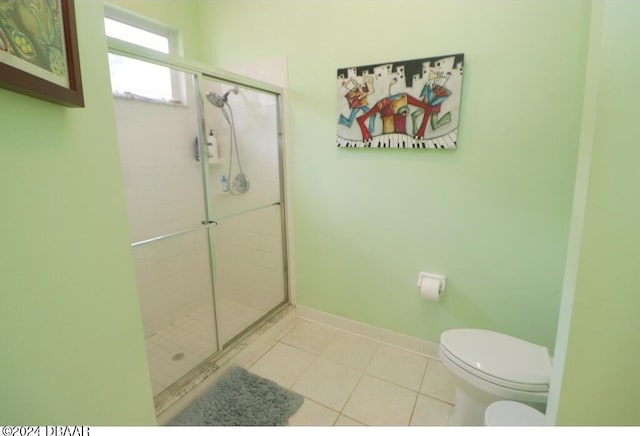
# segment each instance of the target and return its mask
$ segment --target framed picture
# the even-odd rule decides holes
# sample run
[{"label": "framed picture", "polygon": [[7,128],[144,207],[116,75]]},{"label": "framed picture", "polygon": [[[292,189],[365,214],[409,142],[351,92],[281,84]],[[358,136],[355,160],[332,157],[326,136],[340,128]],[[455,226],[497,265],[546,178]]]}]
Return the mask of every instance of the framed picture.
[{"label": "framed picture", "polygon": [[74,4],[73,0],[0,0],[0,87],[69,107],[84,107],[84,102],[78,50]]},{"label": "framed picture", "polygon": [[337,147],[349,148],[457,149],[464,53],[343,68],[337,70]]}]

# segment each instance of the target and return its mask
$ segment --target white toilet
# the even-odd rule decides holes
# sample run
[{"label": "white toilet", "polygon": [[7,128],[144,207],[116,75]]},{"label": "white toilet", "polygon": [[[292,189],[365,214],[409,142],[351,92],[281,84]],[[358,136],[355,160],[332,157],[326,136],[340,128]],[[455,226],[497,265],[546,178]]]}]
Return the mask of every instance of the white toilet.
[{"label": "white toilet", "polygon": [[551,359],[546,348],[514,337],[491,331],[475,329],[456,329],[442,332],[439,350],[440,359],[445,367],[455,376],[456,382],[455,405],[450,418],[450,425],[483,425],[486,408],[492,403],[501,400],[511,400],[527,404],[544,410],[547,400],[552,370]]},{"label": "white toilet", "polygon": [[533,408],[518,402],[510,401],[498,401],[488,406],[485,412],[485,426],[516,426],[520,427],[527,426],[545,426],[545,415]]}]

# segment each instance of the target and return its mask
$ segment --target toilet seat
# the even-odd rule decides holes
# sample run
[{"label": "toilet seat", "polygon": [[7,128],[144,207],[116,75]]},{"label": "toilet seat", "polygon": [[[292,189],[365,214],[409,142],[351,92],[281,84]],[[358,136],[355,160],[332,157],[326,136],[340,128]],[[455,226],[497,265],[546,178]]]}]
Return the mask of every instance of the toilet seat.
[{"label": "toilet seat", "polygon": [[440,352],[442,358],[447,360],[453,365],[452,370],[457,369],[458,376],[470,380],[479,379],[499,390],[514,391],[524,394],[529,393],[535,397],[547,395],[552,371],[551,362],[546,348],[509,336],[500,333],[476,329],[457,329],[444,332],[441,337]]},{"label": "toilet seat", "polygon": [[480,371],[461,361],[455,356],[450,353],[446,348],[441,347],[440,352],[442,357],[446,357],[449,361],[464,371],[485,381],[494,385],[514,390],[528,392],[534,392],[547,393],[549,389],[549,384],[527,384],[492,376],[482,371]]}]

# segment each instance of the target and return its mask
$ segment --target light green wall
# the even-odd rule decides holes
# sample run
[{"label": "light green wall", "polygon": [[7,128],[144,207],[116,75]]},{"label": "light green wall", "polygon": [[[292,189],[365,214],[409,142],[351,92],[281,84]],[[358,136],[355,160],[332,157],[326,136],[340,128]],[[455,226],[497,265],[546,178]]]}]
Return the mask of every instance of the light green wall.
[{"label": "light green wall", "polygon": [[640,48],[637,44],[640,34],[637,22],[640,15],[640,5],[635,0],[605,2],[603,16],[600,62],[592,68],[598,68],[596,122],[583,235],[566,351],[564,370],[557,411],[557,425],[640,425],[640,377],[637,370],[640,359],[639,335],[640,279],[638,264],[640,257],[640,176],[636,165],[640,160],[640,150],[637,146],[640,129],[637,119],[637,102],[640,97],[637,79],[640,75]]},{"label": "light green wall", "polygon": [[0,421],[4,424],[77,424],[92,425],[155,424],[155,419],[131,255],[128,241],[125,206],[117,149],[112,101],[110,93],[102,19],[101,2],[76,1],[76,11],[86,109],[70,109],[0,89],[0,197],[3,203],[0,236]]},{"label": "light green wall", "polygon": [[[590,3],[583,1],[343,1],[212,1],[202,6],[203,58],[216,67],[229,68],[284,54],[288,56],[297,296],[299,304],[436,342],[444,329],[463,326],[496,329],[553,347],[555,337],[569,225],[579,134]],[[336,121],[335,80],[336,68],[465,52],[465,70],[458,149],[453,151],[375,150],[347,150],[335,148]],[[439,304],[418,298],[416,283],[420,270],[447,274],[447,292]]]},{"label": "light green wall", "polygon": [[169,26],[179,31],[183,53],[185,57],[196,60],[200,59],[201,53],[200,20],[199,10],[197,4],[200,2],[196,0],[110,0],[105,2],[128,10],[152,19]]}]

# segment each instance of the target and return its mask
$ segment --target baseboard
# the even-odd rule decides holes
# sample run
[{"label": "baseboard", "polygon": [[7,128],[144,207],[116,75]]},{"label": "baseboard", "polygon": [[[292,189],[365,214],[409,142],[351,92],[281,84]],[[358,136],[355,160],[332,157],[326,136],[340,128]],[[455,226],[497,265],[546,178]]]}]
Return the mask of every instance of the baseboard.
[{"label": "baseboard", "polygon": [[361,336],[387,344],[402,348],[417,353],[423,354],[432,358],[438,359],[438,350],[439,344],[407,335],[384,329],[364,323],[307,307],[298,305],[296,308],[296,317],[314,322]]}]

